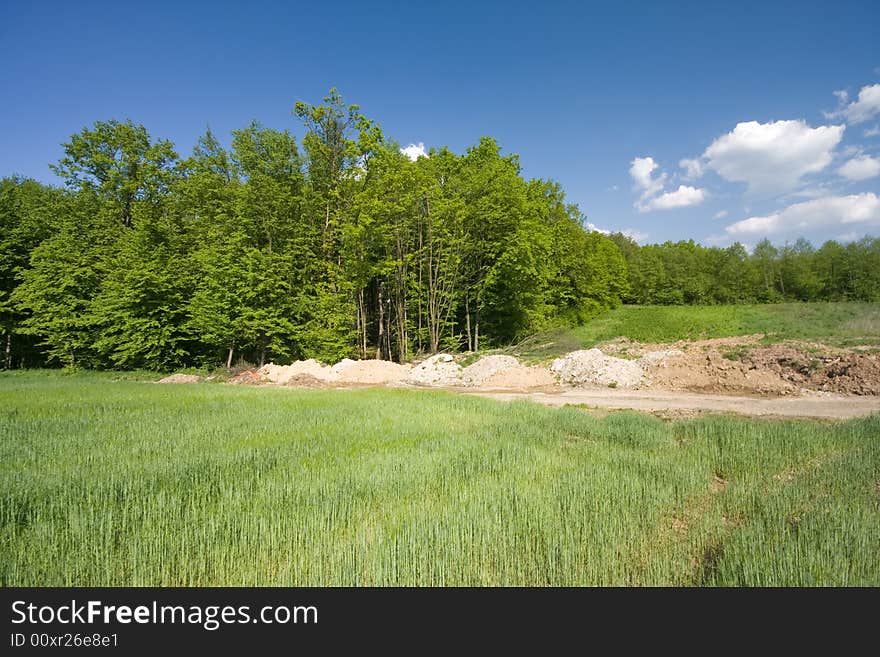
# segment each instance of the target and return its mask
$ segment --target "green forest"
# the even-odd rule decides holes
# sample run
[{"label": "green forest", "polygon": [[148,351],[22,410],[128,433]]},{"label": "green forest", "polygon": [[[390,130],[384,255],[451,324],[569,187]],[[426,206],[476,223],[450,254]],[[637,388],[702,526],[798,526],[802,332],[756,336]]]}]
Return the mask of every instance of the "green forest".
[{"label": "green forest", "polygon": [[461,155],[442,147],[412,162],[373,120],[332,90],[321,104],[296,103],[292,114],[303,124],[303,138],[254,123],[232,133],[228,148],[208,129],[187,158],[179,155],[169,141],[151,137],[143,126],[127,121],[98,121],[64,143],[64,156],[50,168],[64,184],[57,187],[13,176],[0,180],[0,327],[4,368],[46,366],[161,370],[249,362],[378,357],[400,361],[441,350],[466,351],[506,344],[542,329],[580,324],[619,304],[703,304],[880,299],[880,238],[867,238],[845,245],[831,240],[817,249],[804,240],[778,247],[765,240],[748,253],[744,246],[704,247],[692,241],[640,246],[621,233],[608,235],[587,229],[586,218],[554,181],[524,178],[516,155],[504,154],[496,141],[486,136]]}]

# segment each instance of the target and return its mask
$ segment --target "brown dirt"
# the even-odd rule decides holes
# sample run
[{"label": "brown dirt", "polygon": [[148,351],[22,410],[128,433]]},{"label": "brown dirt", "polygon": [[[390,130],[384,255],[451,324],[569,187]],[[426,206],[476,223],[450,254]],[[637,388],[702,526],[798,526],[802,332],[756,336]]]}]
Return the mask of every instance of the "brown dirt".
[{"label": "brown dirt", "polygon": [[197,375],[183,374],[178,373],[160,379],[157,383],[161,383],[165,384],[170,383],[182,383],[186,384],[197,383],[201,382],[201,377]]},{"label": "brown dirt", "polygon": [[555,386],[556,382],[553,376],[546,368],[538,367],[515,366],[504,369],[493,374],[482,381],[481,385],[486,388],[497,389],[522,389],[545,388]]},{"label": "brown dirt", "polygon": [[[674,344],[682,353],[651,361],[648,357],[641,361],[647,375],[649,389],[770,395],[792,395],[807,390],[856,395],[880,395],[880,354],[858,349],[839,349],[820,344],[792,341],[770,346],[759,345],[762,335],[755,335]],[[643,356],[670,345],[650,345],[618,340],[603,346],[608,351]]]},{"label": "brown dirt", "polygon": [[672,418],[690,417],[709,412],[727,412],[768,417],[808,417],[838,419],[861,416],[880,411],[880,350],[831,348],[823,344],[790,341],[772,346],[761,345],[761,334],[672,344],[643,344],[620,338],[601,345],[601,358],[637,367],[645,376],[629,390],[578,381],[575,387],[560,384],[547,366],[526,367],[507,356],[488,356],[463,369],[451,355],[438,354],[415,367],[377,360],[344,360],[331,367],[314,361],[302,361],[286,366],[268,365],[258,371],[242,371],[228,382],[236,384],[270,383],[303,388],[380,386],[444,388],[502,399],[526,398],[550,405],[570,404],[608,409],[636,409]]},{"label": "brown dirt", "polygon": [[303,374],[295,375],[287,379],[283,385],[300,388],[326,388],[330,386],[326,381],[309,374]]},{"label": "brown dirt", "polygon": [[742,361],[751,367],[776,374],[782,379],[799,387],[821,391],[862,395],[880,395],[880,357],[876,354],[801,345],[790,343],[746,351]]},{"label": "brown dirt", "polygon": [[264,383],[264,378],[256,372],[249,370],[245,370],[228,379],[227,383],[235,385],[249,385]]},{"label": "brown dirt", "polygon": [[385,384],[401,382],[407,378],[411,368],[408,366],[381,360],[363,360],[353,362],[339,372],[337,380],[339,384]]}]

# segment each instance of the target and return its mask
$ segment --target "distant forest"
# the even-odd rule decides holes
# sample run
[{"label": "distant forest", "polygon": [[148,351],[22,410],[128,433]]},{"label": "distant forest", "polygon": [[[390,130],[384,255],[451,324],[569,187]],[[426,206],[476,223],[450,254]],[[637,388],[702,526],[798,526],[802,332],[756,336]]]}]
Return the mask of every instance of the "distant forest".
[{"label": "distant forest", "polygon": [[708,249],[691,241],[640,246],[623,235],[588,231],[584,217],[554,181],[523,179],[516,155],[503,155],[494,139],[484,138],[460,156],[442,147],[412,161],[375,124],[332,90],[320,105],[297,103],[292,113],[306,126],[303,139],[254,123],[233,132],[229,150],[208,130],[188,158],[180,158],[169,141],[151,138],[145,128],[130,121],[100,121],[71,137],[53,170],[65,183],[60,188],[17,177],[0,180],[0,327],[4,368],[50,365],[168,370],[183,367],[317,358],[329,362],[345,357],[407,360],[418,354],[501,345],[542,329],[579,324],[617,304],[700,304],[828,300],[878,300],[880,296],[880,239],[870,238],[844,245],[830,240],[818,249],[803,240],[777,248],[764,240],[749,255],[742,245]]}]

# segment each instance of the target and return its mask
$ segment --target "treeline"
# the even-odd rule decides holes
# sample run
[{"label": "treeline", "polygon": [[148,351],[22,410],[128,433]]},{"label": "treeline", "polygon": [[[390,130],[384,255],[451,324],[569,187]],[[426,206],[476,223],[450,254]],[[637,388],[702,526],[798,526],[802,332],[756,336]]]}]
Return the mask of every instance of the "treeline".
[{"label": "treeline", "polygon": [[140,124],[115,121],[98,122],[72,137],[54,171],[64,182],[63,188],[48,187],[31,180],[10,177],[0,182],[0,323],[6,368],[50,364],[91,367],[171,369],[183,366],[229,364],[241,357],[258,363],[313,357],[332,362],[346,356],[407,360],[415,354],[500,344],[548,326],[578,323],[619,302],[627,292],[626,263],[611,238],[584,229],[582,216],[554,182],[523,179],[516,156],[503,155],[495,141],[487,137],[460,156],[444,148],[411,162],[356,105],[346,106],[335,90],[319,105],[297,103],[293,111],[306,128],[303,139],[254,123],[233,133],[229,150],[208,130],[188,158],[180,158],[169,141],[153,139]]},{"label": "treeline", "polygon": [[803,238],[778,248],[765,239],[757,244],[750,255],[740,242],[726,248],[707,247],[688,241],[640,246],[624,235],[617,233],[611,235],[627,261],[628,283],[623,296],[624,303],[669,305],[694,304],[768,303],[787,301],[880,301],[880,238],[868,237],[844,245],[836,241],[828,241],[817,249]]}]

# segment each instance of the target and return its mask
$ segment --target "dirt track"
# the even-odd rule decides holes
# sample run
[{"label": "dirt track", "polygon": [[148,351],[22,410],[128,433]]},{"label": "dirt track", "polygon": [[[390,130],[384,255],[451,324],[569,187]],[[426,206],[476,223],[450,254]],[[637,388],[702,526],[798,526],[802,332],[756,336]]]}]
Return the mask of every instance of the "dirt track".
[{"label": "dirt track", "polygon": [[550,406],[575,405],[584,405],[608,409],[631,409],[649,412],[666,412],[686,414],[705,412],[733,412],[741,415],[801,418],[848,419],[880,412],[880,397],[850,396],[823,394],[795,397],[764,398],[677,392],[664,392],[641,390],[614,390],[610,389],[588,390],[582,389],[556,392],[523,392],[459,390],[464,393],[506,401],[525,399]]}]

